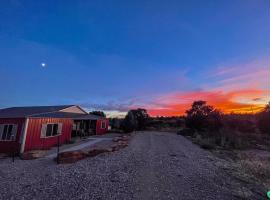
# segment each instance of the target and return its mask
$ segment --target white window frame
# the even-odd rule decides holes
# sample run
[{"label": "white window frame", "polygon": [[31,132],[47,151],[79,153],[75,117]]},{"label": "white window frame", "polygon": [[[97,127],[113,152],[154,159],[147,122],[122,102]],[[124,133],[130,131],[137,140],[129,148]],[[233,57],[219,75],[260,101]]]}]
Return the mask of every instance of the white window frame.
[{"label": "white window frame", "polygon": [[[44,130],[46,132],[42,133],[43,129],[42,131],[41,129],[41,137],[44,138],[49,138],[56,137],[62,135],[62,125],[64,124],[60,123],[46,123],[41,125],[45,125],[46,126],[46,130]],[[47,133],[48,125],[53,125],[57,125],[57,133],[58,134],[54,135],[47,136]],[[53,133],[53,126],[52,127],[52,132],[50,133]],[[60,128],[60,132],[59,129],[59,127]],[[61,129],[60,127],[61,126]]]},{"label": "white window frame", "polygon": [[[101,129],[106,129],[106,123],[107,122],[103,121],[101,123]],[[104,125],[104,126],[103,127],[103,125]]]},{"label": "white window frame", "polygon": [[[17,129],[18,125],[16,124],[0,124],[2,127],[0,130],[1,131],[0,134],[0,141],[3,142],[7,142],[16,141],[16,137],[18,129],[17,131]],[[11,132],[11,136],[10,139],[2,139],[2,137],[4,133],[4,127],[7,126],[12,126]],[[14,129],[15,126],[17,128],[15,129],[16,131],[17,132],[13,133]]]}]

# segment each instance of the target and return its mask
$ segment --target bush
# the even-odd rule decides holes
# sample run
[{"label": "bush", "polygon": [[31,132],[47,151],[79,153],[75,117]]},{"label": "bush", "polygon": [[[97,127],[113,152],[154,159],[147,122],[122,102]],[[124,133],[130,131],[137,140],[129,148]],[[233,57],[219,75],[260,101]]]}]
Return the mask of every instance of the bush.
[{"label": "bush", "polygon": [[[255,115],[251,114],[230,114],[222,115],[219,111],[215,109],[211,106],[207,105],[205,101],[195,101],[192,105],[191,109],[186,111],[187,115],[185,119],[187,129],[180,130],[178,134],[186,136],[193,136],[192,140],[197,143],[203,148],[210,149],[217,146],[228,149],[245,149],[250,147],[255,148],[259,146],[263,146],[268,145],[267,139],[270,135],[270,102],[261,113]],[[262,135],[258,133],[258,129],[260,132],[269,135]]]},{"label": "bush", "polygon": [[136,130],[144,130],[146,127],[146,123],[147,125],[149,118],[149,114],[148,116],[147,110],[139,108],[135,110],[130,110],[125,117],[124,121],[122,123],[121,127],[124,131],[128,133],[133,131]]},{"label": "bush", "polygon": [[219,134],[219,137],[216,138],[216,144],[220,146],[221,147],[229,149],[243,149],[249,146],[250,145],[249,140],[248,138],[247,140],[247,135],[240,132],[226,127],[221,130]]},{"label": "bush", "polygon": [[126,133],[130,133],[134,131],[135,129],[136,131],[136,121],[133,120],[133,116],[129,115],[128,114],[124,120],[121,125],[121,129]]},{"label": "bush", "polygon": [[203,131],[207,131],[208,133],[212,132],[216,131],[215,132],[219,131],[222,126],[221,115],[219,111],[215,109],[211,106],[207,105],[205,101],[195,101],[192,105],[191,109],[186,111],[187,115],[186,120],[186,126],[189,128],[194,129],[200,132]]},{"label": "bush", "polygon": [[259,114],[257,125],[261,133],[265,134],[269,134],[270,136],[270,112],[263,112]]},{"label": "bush", "polygon": [[238,118],[229,116],[225,119],[223,120],[223,124],[226,126],[228,126],[228,128],[234,131],[238,131],[244,133],[255,133],[256,131],[256,124],[251,120],[245,119],[241,119],[239,116]]},{"label": "bush", "polygon": [[193,136],[195,132],[194,129],[186,128],[183,129],[178,131],[177,133],[178,135],[189,136]]},{"label": "bush", "polygon": [[110,119],[110,121],[111,129],[116,130],[122,129],[121,128],[121,124],[123,123],[123,119],[115,118],[114,118]]},{"label": "bush", "polygon": [[201,143],[200,144],[201,148],[209,150],[215,149],[216,147],[215,143],[209,140],[204,139],[204,141],[203,139]]},{"label": "bush", "polygon": [[200,135],[196,135],[196,136],[197,137],[193,138],[193,142],[196,144],[198,144],[201,148],[209,150],[215,149],[216,147],[215,142],[213,138],[204,138]]}]

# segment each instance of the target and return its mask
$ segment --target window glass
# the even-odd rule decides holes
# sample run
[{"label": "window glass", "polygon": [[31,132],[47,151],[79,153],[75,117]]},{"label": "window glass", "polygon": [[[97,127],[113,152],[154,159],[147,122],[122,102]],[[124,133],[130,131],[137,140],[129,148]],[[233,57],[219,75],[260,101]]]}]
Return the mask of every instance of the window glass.
[{"label": "window glass", "polygon": [[46,137],[49,137],[58,135],[58,124],[47,124],[46,133]]},{"label": "window glass", "polygon": [[13,125],[8,125],[8,130],[6,138],[6,140],[11,140],[12,131]]},{"label": "window glass", "polygon": [[53,124],[47,124],[46,136],[48,136],[46,137],[52,136],[52,132],[53,126],[52,128]]},{"label": "window glass", "polygon": [[101,128],[104,129],[106,128],[106,122],[102,122],[101,124]]},{"label": "window glass", "polygon": [[7,134],[8,126],[9,125],[4,125],[4,127],[2,137],[2,138],[0,139],[5,140]]},{"label": "window glass", "polygon": [[5,124],[3,128],[2,137],[1,136],[0,140],[7,141],[11,140],[12,138],[12,133],[13,125],[11,124],[6,124],[6,126]]},{"label": "window glass", "polygon": [[59,134],[57,133],[58,131],[58,124],[53,124],[53,133],[51,134],[55,135]]}]

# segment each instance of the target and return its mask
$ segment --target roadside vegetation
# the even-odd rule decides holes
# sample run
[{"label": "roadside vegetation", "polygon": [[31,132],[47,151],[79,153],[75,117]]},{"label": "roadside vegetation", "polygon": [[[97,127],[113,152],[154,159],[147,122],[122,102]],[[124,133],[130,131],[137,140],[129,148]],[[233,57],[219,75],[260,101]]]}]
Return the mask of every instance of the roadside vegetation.
[{"label": "roadside vegetation", "polygon": [[90,114],[102,117],[106,118],[106,114],[102,111],[92,111],[88,113]]},{"label": "roadside vegetation", "polygon": [[[228,161],[228,165],[225,168],[233,175],[252,188],[253,187],[254,192],[265,193],[270,187],[270,107],[270,102],[261,113],[253,114],[224,114],[208,104],[204,101],[195,101],[190,109],[186,111],[185,124],[178,132],[178,134],[185,136],[203,148],[210,150],[219,157]],[[248,194],[239,190],[241,197],[248,198]]]},{"label": "roadside vegetation", "polygon": [[116,118],[110,119],[111,131],[116,132],[126,133],[130,133],[134,131],[139,131],[144,130],[146,129],[150,119],[149,114],[148,114],[146,109],[138,108],[139,109],[129,110],[124,119],[123,119]]},{"label": "roadside vegetation", "polygon": [[134,131],[140,131],[144,130],[155,131],[176,132],[180,129],[179,128],[184,126],[185,122],[185,121],[184,117],[180,116],[163,117],[163,116],[152,117],[148,114],[146,109],[138,108],[139,109],[135,109],[128,111],[128,112],[124,119],[116,118],[114,118],[110,119],[111,131],[113,132],[130,133]]},{"label": "roadside vegetation", "polygon": [[111,119],[111,123],[112,129],[124,133],[130,133],[134,131],[149,130],[158,131],[173,132],[186,137],[202,148],[210,151],[216,156],[224,161],[216,164],[233,176],[241,181],[246,188],[235,186],[238,191],[235,191],[240,198],[248,199],[251,193],[259,193],[263,196],[267,190],[270,190],[270,102],[262,112],[254,114],[225,114],[203,101],[195,101],[192,105],[190,109],[186,111],[186,116],[164,117],[150,117],[145,109],[130,110],[124,119]]}]

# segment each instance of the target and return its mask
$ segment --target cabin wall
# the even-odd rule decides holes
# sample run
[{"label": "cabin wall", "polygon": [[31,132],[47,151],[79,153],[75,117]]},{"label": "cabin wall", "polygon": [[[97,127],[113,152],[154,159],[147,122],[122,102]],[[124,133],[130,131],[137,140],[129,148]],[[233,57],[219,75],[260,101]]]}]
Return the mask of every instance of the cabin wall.
[{"label": "cabin wall", "polygon": [[0,124],[16,124],[17,126],[17,130],[16,137],[15,141],[0,141],[0,153],[6,153],[10,154],[14,152],[15,153],[19,153],[21,144],[21,137],[23,130],[25,122],[25,119],[23,118],[14,118],[12,119],[0,119]]},{"label": "cabin wall", "polygon": [[49,149],[52,147],[57,146],[58,142],[58,136],[54,136],[50,137],[42,138],[41,135],[42,124],[53,123],[62,123],[62,132],[59,139],[60,139],[60,144],[64,144],[65,143],[71,139],[71,135],[72,129],[73,120],[69,119],[48,118],[30,118],[29,120],[26,138],[25,143],[25,147],[24,152],[32,150],[40,150]]},{"label": "cabin wall", "polygon": [[[105,134],[108,130],[109,122],[109,120],[107,119],[99,119],[98,121],[97,119],[96,126],[96,134],[99,135]],[[105,125],[105,128],[102,128],[101,125],[104,121]]]}]

